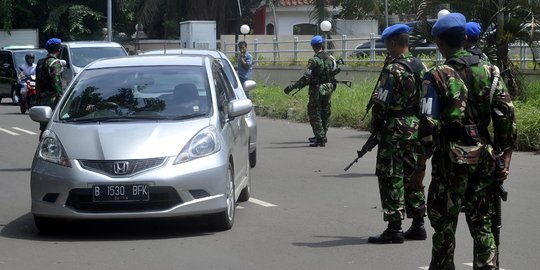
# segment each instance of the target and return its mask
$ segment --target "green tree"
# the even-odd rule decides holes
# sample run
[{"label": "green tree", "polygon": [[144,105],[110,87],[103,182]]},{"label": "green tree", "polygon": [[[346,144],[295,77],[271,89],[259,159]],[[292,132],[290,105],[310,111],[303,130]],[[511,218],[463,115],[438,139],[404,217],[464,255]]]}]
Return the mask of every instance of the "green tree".
[{"label": "green tree", "polygon": [[[536,46],[539,38],[538,31],[539,27],[540,1],[536,0],[490,0],[452,1],[422,0],[419,5],[417,16],[418,19],[426,22],[428,17],[435,17],[439,9],[443,6],[447,6],[452,12],[459,12],[465,15],[469,21],[476,21],[480,23],[484,31],[481,37],[481,48],[489,57],[492,62],[496,64],[501,69],[502,75],[509,87],[510,92],[513,96],[518,95],[522,83],[519,79],[519,72],[510,59],[509,52],[509,44],[521,40],[525,42],[532,48]],[[423,33],[424,37],[433,40],[430,34],[431,26],[424,22]]]}]

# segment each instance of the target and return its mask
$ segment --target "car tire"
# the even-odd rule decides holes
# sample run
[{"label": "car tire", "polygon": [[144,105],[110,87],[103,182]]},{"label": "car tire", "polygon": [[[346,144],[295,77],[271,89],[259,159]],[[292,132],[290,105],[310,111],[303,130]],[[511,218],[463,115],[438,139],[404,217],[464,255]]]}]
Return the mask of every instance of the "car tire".
[{"label": "car tire", "polygon": [[34,222],[38,230],[43,234],[57,233],[62,231],[64,228],[65,222],[61,220],[57,219],[44,217],[34,216]]},{"label": "car tire", "polygon": [[257,158],[257,153],[256,148],[253,152],[249,153],[249,164],[250,168],[254,168],[256,166]]},{"label": "car tire", "polygon": [[226,198],[227,206],[225,210],[221,212],[217,213],[212,216],[212,224],[214,229],[218,231],[223,231],[228,230],[232,228],[234,223],[236,202],[235,197],[234,176],[232,164],[229,163],[229,167],[227,172],[226,189],[226,194],[225,192]]},{"label": "car tire", "polygon": [[238,201],[239,202],[245,202],[249,200],[251,196],[251,174],[250,169],[251,169],[250,165],[251,163],[252,162],[248,161],[247,172],[247,183],[246,187],[243,188],[239,196]]}]

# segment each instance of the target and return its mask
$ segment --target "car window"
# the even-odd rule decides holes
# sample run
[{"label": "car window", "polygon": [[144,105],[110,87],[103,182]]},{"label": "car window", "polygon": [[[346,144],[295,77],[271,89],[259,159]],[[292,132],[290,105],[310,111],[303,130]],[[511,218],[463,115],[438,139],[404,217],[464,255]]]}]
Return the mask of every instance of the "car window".
[{"label": "car window", "polygon": [[230,101],[236,98],[233,90],[228,82],[220,64],[213,64],[213,72],[214,84],[216,91],[216,97],[218,106],[219,114],[222,125],[224,124],[228,117],[228,105]]},{"label": "car window", "polygon": [[235,72],[230,63],[230,62],[223,60],[220,59],[219,61],[221,62],[223,66],[223,70],[225,71],[226,76],[228,80],[231,84],[233,88],[238,88],[238,83],[235,76]]},{"label": "car window", "polygon": [[84,67],[90,63],[98,59],[105,58],[121,56],[125,56],[126,54],[124,50],[120,47],[85,47],[83,48],[71,48],[72,64],[78,67]]},{"label": "car window", "polygon": [[132,67],[93,69],[83,71],[67,92],[68,97],[61,106],[60,121],[92,121],[96,119],[103,119],[112,121],[120,119],[126,120],[149,119],[166,119],[170,120],[185,119],[211,114],[211,97],[209,93],[209,84],[204,67],[184,66],[153,66],[151,67]]},{"label": "car window", "polygon": [[21,66],[21,65],[25,63],[25,58],[26,54],[30,53],[34,54],[35,58],[34,59],[34,64],[37,64],[37,61],[47,56],[47,51],[45,50],[37,50],[33,51],[23,51],[15,52],[13,53],[14,57],[14,62],[17,68]]}]

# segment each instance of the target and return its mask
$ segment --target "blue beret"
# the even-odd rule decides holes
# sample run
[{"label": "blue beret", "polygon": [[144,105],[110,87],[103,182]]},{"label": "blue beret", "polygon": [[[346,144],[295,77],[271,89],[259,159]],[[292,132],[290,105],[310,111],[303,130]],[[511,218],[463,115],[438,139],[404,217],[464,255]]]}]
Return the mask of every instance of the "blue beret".
[{"label": "blue beret", "polygon": [[465,30],[466,19],[464,15],[460,13],[451,13],[447,15],[442,17],[442,18],[437,20],[433,27],[431,32],[432,36],[437,37],[442,34],[448,30],[453,29],[460,29]]},{"label": "blue beret", "polygon": [[381,40],[383,41],[388,38],[392,36],[404,33],[408,33],[407,34],[410,32],[410,28],[408,25],[402,24],[396,24],[386,28],[382,33]]},{"label": "blue beret", "polygon": [[311,40],[311,44],[312,46],[315,45],[323,44],[325,40],[324,39],[324,38],[318,35],[314,36]]},{"label": "blue beret", "polygon": [[474,22],[467,22],[465,26],[466,35],[470,37],[476,37],[480,35],[481,31],[481,27],[478,23]]},{"label": "blue beret", "polygon": [[48,40],[45,45],[45,49],[47,49],[51,46],[57,44],[61,44],[61,40],[57,38],[52,38]]}]

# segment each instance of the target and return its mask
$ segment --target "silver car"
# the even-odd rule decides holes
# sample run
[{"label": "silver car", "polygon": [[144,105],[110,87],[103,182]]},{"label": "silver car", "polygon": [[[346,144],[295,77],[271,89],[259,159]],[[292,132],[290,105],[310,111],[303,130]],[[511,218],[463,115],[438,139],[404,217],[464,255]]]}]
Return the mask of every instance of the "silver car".
[{"label": "silver car", "polygon": [[62,97],[54,111],[44,106],[32,107],[29,117],[38,122],[49,122],[36,151],[31,170],[31,182],[32,212],[37,228],[43,232],[55,231],[62,226],[65,219],[111,219],[169,217],[199,215],[210,215],[217,230],[230,230],[234,222],[236,201],[246,201],[250,198],[249,130],[242,116],[252,111],[252,102],[248,99],[240,98],[231,87],[221,62],[209,56],[139,56],[99,60],[89,65],[78,75]]},{"label": "silver car", "polygon": [[[224,70],[231,84],[238,96],[243,98],[247,98],[246,92],[248,92],[256,87],[256,82],[252,80],[248,80],[242,85],[233,66],[225,54],[221,51],[200,49],[167,49],[165,50],[153,50],[144,52],[145,55],[168,54],[197,55],[208,55],[217,59],[223,63]],[[253,110],[244,117],[250,131],[250,165],[252,169],[256,166],[257,156],[256,145],[257,147],[257,130],[256,115],[254,110]]]}]

